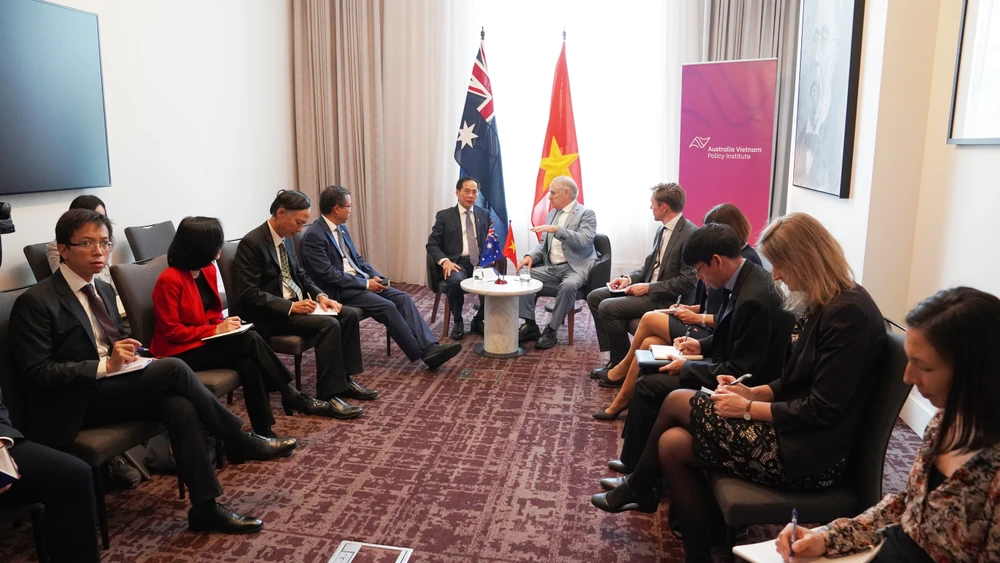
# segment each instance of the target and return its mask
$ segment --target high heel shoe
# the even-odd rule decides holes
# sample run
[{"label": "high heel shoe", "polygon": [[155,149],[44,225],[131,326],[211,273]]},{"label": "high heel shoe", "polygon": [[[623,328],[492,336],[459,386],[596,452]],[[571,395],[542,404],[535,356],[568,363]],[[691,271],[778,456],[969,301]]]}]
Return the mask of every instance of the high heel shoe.
[{"label": "high heel shoe", "polygon": [[610,370],[599,376],[598,381],[599,387],[608,388],[621,388],[626,378],[622,377],[621,379],[613,380],[609,378]]},{"label": "high heel shoe", "polygon": [[623,476],[604,478],[600,479],[599,483],[602,488],[607,491],[611,491],[613,490],[625,482],[627,478],[627,475],[621,475]]},{"label": "high heel shoe", "polygon": [[622,412],[628,410],[628,405],[618,411],[613,413],[607,413],[605,408],[592,414],[593,418],[600,420],[610,421],[615,420],[619,417]]},{"label": "high heel shoe", "polygon": [[592,504],[603,511],[614,513],[629,511],[635,511],[647,513],[656,513],[658,508],[658,499],[653,495],[649,493],[640,496],[634,493],[626,480],[614,489],[606,493],[597,494],[592,496]]}]

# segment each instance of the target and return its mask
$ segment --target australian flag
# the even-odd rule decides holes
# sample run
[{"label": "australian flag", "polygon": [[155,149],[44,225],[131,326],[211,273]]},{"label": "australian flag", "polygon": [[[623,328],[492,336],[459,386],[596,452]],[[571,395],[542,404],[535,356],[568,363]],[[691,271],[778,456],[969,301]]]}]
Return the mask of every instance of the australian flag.
[{"label": "australian flag", "polygon": [[476,179],[481,187],[477,205],[488,210],[493,224],[501,226],[494,240],[506,240],[508,223],[500,148],[494,115],[494,103],[484,49],[482,40],[472,71],[455,151],[455,159],[461,170],[461,175]]},{"label": "australian flag", "polygon": [[479,265],[483,267],[489,266],[503,258],[501,245],[495,232],[492,222],[489,227],[485,241],[485,247],[480,257],[480,261]]}]

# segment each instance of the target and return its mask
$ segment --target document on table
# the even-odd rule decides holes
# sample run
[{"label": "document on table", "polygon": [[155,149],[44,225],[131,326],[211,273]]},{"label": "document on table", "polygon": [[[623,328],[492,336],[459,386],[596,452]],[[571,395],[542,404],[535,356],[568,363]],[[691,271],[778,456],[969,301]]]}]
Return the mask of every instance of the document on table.
[{"label": "document on table", "polygon": [[666,360],[672,357],[675,358],[680,358],[682,357],[687,360],[703,360],[703,355],[686,355],[681,353],[678,349],[673,346],[665,345],[651,345],[649,349],[655,360]]},{"label": "document on table", "polygon": [[12,459],[6,447],[0,444],[0,489],[19,479],[20,476],[16,468],[14,467]]},{"label": "document on table", "polygon": [[154,358],[142,357],[138,357],[133,361],[126,364],[120,369],[116,371],[107,373],[107,377],[110,377],[132,372],[139,371],[147,367],[150,363],[154,361]]},{"label": "document on table", "polygon": [[[732,549],[733,553],[749,563],[783,563],[781,555],[777,552],[775,539],[759,543],[736,546]],[[795,557],[796,563],[866,563],[874,559],[881,548],[881,543],[879,545],[854,554],[840,557]]]},{"label": "document on table", "polygon": [[209,340],[222,337],[238,334],[245,332],[254,326],[253,323],[242,324],[240,328],[225,333],[212,335],[201,339],[203,341]]}]

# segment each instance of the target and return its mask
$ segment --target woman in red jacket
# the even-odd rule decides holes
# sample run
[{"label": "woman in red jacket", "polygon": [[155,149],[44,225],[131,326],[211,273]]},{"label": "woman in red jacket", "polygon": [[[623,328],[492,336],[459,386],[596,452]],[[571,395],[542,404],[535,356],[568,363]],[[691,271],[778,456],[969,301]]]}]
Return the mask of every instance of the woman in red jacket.
[{"label": "woman in red jacket", "polygon": [[[213,369],[232,369],[238,372],[243,387],[248,416],[255,432],[263,436],[274,436],[270,429],[274,422],[270,407],[268,391],[280,392],[286,413],[297,411],[307,414],[334,417],[336,413],[330,404],[301,393],[290,384],[292,377],[288,370],[259,335],[252,330],[237,332],[243,325],[238,317],[222,318],[222,305],[217,286],[217,271],[213,262],[220,254],[224,239],[221,223],[213,217],[187,217],[181,221],[167,254],[169,267],[160,275],[153,292],[156,321],[150,349],[156,357],[173,356],[185,361],[194,371]],[[203,338],[218,336],[207,341]]]}]

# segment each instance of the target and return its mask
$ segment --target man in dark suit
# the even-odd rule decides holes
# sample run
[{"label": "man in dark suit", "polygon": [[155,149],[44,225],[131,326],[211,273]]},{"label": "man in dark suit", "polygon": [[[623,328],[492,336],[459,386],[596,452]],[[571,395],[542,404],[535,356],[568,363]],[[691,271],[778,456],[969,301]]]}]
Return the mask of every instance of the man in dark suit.
[{"label": "man in dark suit", "polygon": [[655,220],[661,223],[654,237],[652,249],[642,267],[610,282],[613,288],[625,293],[613,293],[607,286],[596,289],[588,295],[587,301],[594,320],[600,351],[610,351],[610,358],[607,364],[591,372],[591,376],[615,387],[620,385],[606,379],[607,370],[622,361],[629,351],[628,324],[652,309],[669,307],[677,302],[678,297],[686,296],[697,285],[693,271],[683,263],[682,256],[687,239],[697,227],[682,215],[686,200],[685,191],[676,182],[653,186],[650,206]]},{"label": "man in dark suit", "polygon": [[364,409],[347,404],[343,399],[374,400],[378,395],[378,391],[366,389],[351,379],[363,371],[358,312],[331,299],[312,281],[299,264],[291,238],[300,232],[309,219],[311,202],[307,196],[297,191],[280,189],[270,208],[271,216],[265,223],[246,234],[240,242],[234,259],[233,274],[233,295],[230,299],[230,313],[255,323],[255,329],[266,338],[277,335],[292,335],[314,339],[317,368],[316,398],[331,403],[333,410],[332,417],[345,419],[360,416]]},{"label": "man in dark suit", "polygon": [[570,176],[560,176],[553,179],[549,187],[550,210],[545,224],[531,228],[532,232],[543,233],[542,239],[534,249],[522,258],[516,269],[531,267],[531,278],[541,281],[544,285],[558,289],[551,317],[544,331],[540,331],[535,321],[535,306],[537,294],[522,295],[520,299],[519,314],[526,321],[519,329],[520,342],[535,341],[535,348],[541,350],[553,347],[557,341],[555,333],[575,304],[578,289],[585,285],[590,271],[597,259],[594,243],[596,235],[596,213],[577,202],[578,188],[575,181]]},{"label": "man in dark suit", "polygon": [[6,447],[20,474],[20,479],[5,487],[0,487],[0,507],[42,503],[45,507],[45,545],[51,563],[76,562],[99,562],[100,558],[95,535],[95,496],[90,466],[76,457],[36,443],[26,441],[21,433],[13,428],[6,408],[0,403],[0,448]]},{"label": "man in dark suit", "polygon": [[693,231],[684,249],[683,260],[706,285],[714,289],[725,289],[713,334],[700,340],[683,337],[674,340],[674,344],[684,355],[703,355],[706,359],[699,361],[675,360],[660,369],[660,373],[640,376],[636,384],[623,434],[624,442],[620,458],[609,463],[612,469],[629,471],[634,468],[645,446],[664,399],[672,391],[679,388],[698,389],[703,385],[713,389],[717,386],[716,375],[728,374],[738,377],[750,372],[752,385],[765,384],[780,376],[794,321],[792,315],[783,309],[783,302],[773,283],[769,272],[741,256],[742,242],[730,226],[719,224],[709,224]]},{"label": "man in dark suit", "polygon": [[436,340],[410,297],[404,292],[384,285],[385,278],[367,263],[355,247],[346,223],[350,216],[352,204],[350,191],[341,186],[331,186],[324,189],[320,196],[321,219],[314,222],[307,230],[302,243],[303,267],[309,277],[330,296],[345,305],[362,309],[370,316],[386,326],[391,336],[410,361],[423,360],[429,369],[435,369],[461,352],[461,344],[454,342],[441,347]]},{"label": "man in dark suit", "polygon": [[[447,297],[454,321],[450,337],[458,341],[464,337],[462,314],[465,293],[460,286],[462,280],[471,277],[474,267],[479,265],[479,259],[483,250],[490,220],[488,211],[475,205],[479,192],[478,182],[474,178],[462,177],[456,185],[457,205],[438,212],[426,245],[427,252],[443,272],[443,277],[448,283]],[[480,308],[471,323],[471,333],[484,334],[484,300],[480,295]]]},{"label": "man in dark suit", "polygon": [[62,450],[69,447],[81,429],[140,419],[160,421],[167,427],[180,476],[188,484],[192,505],[188,515],[190,530],[244,533],[260,531],[262,521],[236,513],[215,501],[222,493],[206,449],[202,424],[224,441],[228,458],[236,464],[248,459],[269,459],[290,453],[296,440],[267,438],[242,431],[243,421],[226,409],[183,361],[173,358],[158,359],[142,369],[123,374],[119,372],[137,359],[138,342],[125,336],[116,305],[114,289],[94,276],[102,271],[113,244],[111,224],[107,218],[90,210],[78,209],[65,212],[56,225],[56,238],[63,261],[59,270],[18,297],[12,308],[10,337],[16,373],[25,391],[26,411],[23,432],[32,441]]}]

